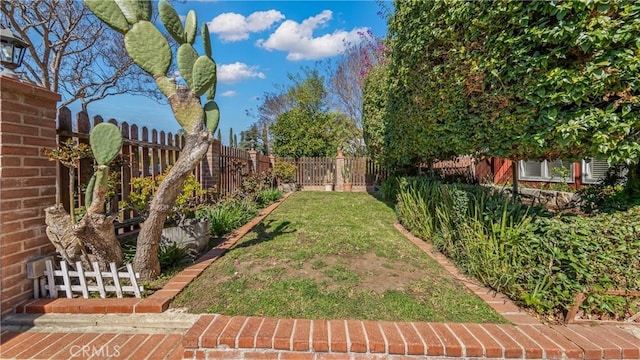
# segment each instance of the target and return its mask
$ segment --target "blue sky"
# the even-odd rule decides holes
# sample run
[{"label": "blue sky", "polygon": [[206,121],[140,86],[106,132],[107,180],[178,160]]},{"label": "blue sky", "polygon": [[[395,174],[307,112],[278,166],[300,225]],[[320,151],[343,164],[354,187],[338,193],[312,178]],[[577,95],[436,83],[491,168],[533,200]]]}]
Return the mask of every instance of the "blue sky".
[{"label": "blue sky", "polygon": [[[219,127],[222,131],[223,141],[227,142],[229,128],[233,128],[235,134],[247,128],[256,120],[246,115],[246,110],[256,109],[264,93],[276,90],[275,85],[288,85],[287,73],[296,73],[304,66],[312,66],[318,61],[329,59],[336,60],[344,47],[344,41],[357,42],[361,38],[357,33],[370,29],[375,35],[383,38],[386,34],[386,22],[378,13],[381,9],[376,1],[189,1],[173,5],[182,17],[192,8],[198,14],[198,23],[207,22],[211,38],[214,58],[218,66],[218,83],[216,99],[221,109],[221,119]],[[173,117],[169,105],[157,103],[144,97],[122,95],[112,97],[90,104],[88,108],[90,116],[99,115],[104,117],[173,132],[178,130],[179,126]],[[203,54],[198,37],[196,43],[198,52]],[[75,112],[79,108],[79,104],[72,104],[71,109]]]}]

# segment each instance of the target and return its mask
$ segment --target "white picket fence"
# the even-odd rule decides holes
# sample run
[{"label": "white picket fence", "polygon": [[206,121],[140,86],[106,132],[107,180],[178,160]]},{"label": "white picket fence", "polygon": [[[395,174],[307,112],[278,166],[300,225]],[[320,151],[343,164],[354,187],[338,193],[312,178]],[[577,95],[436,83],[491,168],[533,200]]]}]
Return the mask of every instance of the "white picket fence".
[{"label": "white picket fence", "polygon": [[[97,262],[92,263],[93,271],[84,271],[81,262],[76,262],[76,271],[69,269],[68,264],[64,261],[60,261],[60,270],[55,270],[51,260],[47,260],[45,274],[47,283],[44,287],[49,293],[49,298],[58,298],[58,291],[64,291],[67,298],[73,298],[75,293],[81,293],[83,298],[89,298],[90,293],[99,293],[100,298],[106,298],[108,293],[115,293],[118,298],[122,298],[124,293],[133,293],[137,298],[141,298],[141,293],[144,289],[143,286],[139,286],[137,281],[140,277],[139,273],[135,273],[131,264],[126,265],[126,272],[118,272],[115,263],[110,263],[110,271],[101,271]],[[123,278],[129,280],[130,285],[124,285],[120,283]],[[57,285],[55,279],[61,279]]]}]

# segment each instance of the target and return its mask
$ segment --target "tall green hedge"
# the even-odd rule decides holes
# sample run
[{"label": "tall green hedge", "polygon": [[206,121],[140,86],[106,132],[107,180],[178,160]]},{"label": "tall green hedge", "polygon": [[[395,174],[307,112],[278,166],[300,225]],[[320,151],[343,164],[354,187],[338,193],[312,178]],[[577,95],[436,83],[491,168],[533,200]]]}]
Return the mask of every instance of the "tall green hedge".
[{"label": "tall green hedge", "polygon": [[389,61],[388,86],[377,88],[384,94],[370,97],[386,99],[382,114],[385,120],[384,157],[389,164],[399,165],[448,158],[454,155],[478,153],[513,159],[578,159],[589,156],[608,159],[614,163],[637,163],[640,152],[640,31],[640,2],[630,0],[610,1],[514,1],[396,0],[394,12],[389,21],[391,55]]}]

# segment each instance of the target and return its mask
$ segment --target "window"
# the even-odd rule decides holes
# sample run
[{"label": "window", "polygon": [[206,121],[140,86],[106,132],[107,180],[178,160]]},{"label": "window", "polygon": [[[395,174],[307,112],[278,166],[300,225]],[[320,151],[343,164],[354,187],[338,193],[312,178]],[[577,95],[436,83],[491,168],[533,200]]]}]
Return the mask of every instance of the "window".
[{"label": "window", "polygon": [[558,182],[574,183],[574,178],[573,163],[571,162],[560,160],[548,161],[520,161],[520,166],[519,177],[521,180],[530,181]]},{"label": "window", "polygon": [[[590,160],[583,160],[582,165],[583,173],[583,177],[582,181],[586,184],[594,184],[605,178],[606,174],[609,169],[608,161],[604,160],[588,159]],[[622,172],[620,175],[624,175]]]}]

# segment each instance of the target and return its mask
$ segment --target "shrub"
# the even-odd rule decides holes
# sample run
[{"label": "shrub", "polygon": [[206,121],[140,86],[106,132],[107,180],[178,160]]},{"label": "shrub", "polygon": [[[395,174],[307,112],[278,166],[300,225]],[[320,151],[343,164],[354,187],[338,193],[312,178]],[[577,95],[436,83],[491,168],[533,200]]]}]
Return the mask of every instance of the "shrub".
[{"label": "shrub", "polygon": [[259,207],[265,207],[270,204],[281,198],[283,194],[279,189],[266,189],[259,192],[256,198],[256,202]]},{"label": "shrub", "polygon": [[247,199],[252,201],[256,201],[258,194],[263,190],[271,188],[273,184],[273,175],[269,172],[261,172],[259,173],[255,173],[243,176],[242,181],[240,188],[239,194],[236,193],[237,197]]},{"label": "shrub", "polygon": [[208,219],[210,224],[210,232],[212,236],[222,236],[227,234],[246,223],[257,215],[257,210],[252,202],[245,200],[225,200],[215,205],[205,206],[198,210],[197,215],[199,217]]},{"label": "shrub", "polygon": [[626,191],[624,185],[619,184],[615,185],[601,184],[591,186],[582,188],[577,192],[580,200],[580,209],[587,214],[607,213],[626,210],[633,206],[640,205],[640,198],[636,197],[630,197]]},{"label": "shrub", "polygon": [[288,162],[276,162],[273,169],[274,176],[277,178],[280,183],[295,183],[297,169],[296,165]]},{"label": "shrub", "polygon": [[[134,211],[141,216],[146,217],[149,211],[149,205],[160,184],[169,171],[169,167],[163,174],[158,175],[155,179],[151,176],[131,179],[131,190],[126,201],[121,202],[121,208],[128,208]],[[180,222],[186,218],[191,218],[194,216],[200,197],[205,195],[206,191],[202,189],[199,183],[193,174],[189,174],[183,184],[182,190],[175,202],[174,207],[169,216],[169,221]]]},{"label": "shrub", "polygon": [[615,317],[624,313],[628,304],[623,298],[605,295],[604,291],[613,289],[635,291],[640,290],[640,206],[621,212],[587,217],[560,215],[552,217],[539,208],[521,205],[483,187],[462,185],[445,185],[440,182],[418,178],[401,179],[396,210],[400,221],[416,235],[429,240],[467,273],[485,284],[542,313],[563,316],[573,304],[575,294],[584,291],[590,292],[582,307],[583,311],[606,313]]},{"label": "shrub", "polygon": [[396,200],[399,188],[399,177],[389,177],[383,181],[380,185],[380,192],[383,200],[391,202],[395,202]]}]

